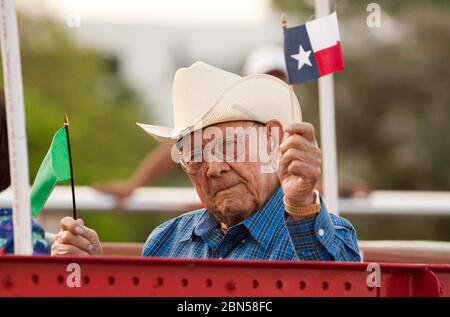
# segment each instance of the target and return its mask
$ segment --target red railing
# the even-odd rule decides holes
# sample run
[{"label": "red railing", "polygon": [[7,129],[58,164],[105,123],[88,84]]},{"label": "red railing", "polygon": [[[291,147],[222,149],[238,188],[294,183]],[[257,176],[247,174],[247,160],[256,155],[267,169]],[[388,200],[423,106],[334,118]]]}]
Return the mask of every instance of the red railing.
[{"label": "red railing", "polygon": [[[402,264],[380,264],[381,272],[380,287],[368,287],[367,279],[371,272],[367,270],[368,263],[302,262],[211,260],[194,260],[159,258],[121,257],[74,257],[70,258],[41,256],[30,257],[22,256],[0,256],[0,296],[230,296],[274,296],[366,296],[370,297],[383,296],[450,296],[450,265]],[[80,270],[80,287],[69,287],[66,281],[72,271],[67,271],[68,263],[78,263]]]}]

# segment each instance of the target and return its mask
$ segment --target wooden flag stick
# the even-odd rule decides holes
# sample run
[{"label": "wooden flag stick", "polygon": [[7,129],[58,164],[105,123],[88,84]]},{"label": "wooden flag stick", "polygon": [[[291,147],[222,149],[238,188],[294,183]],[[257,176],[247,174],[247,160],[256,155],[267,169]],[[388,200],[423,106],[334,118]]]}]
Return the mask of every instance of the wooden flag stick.
[{"label": "wooden flag stick", "polygon": [[74,184],[73,169],[72,165],[71,148],[70,144],[69,127],[69,121],[68,117],[66,113],[64,113],[64,126],[66,130],[66,134],[68,147],[69,162],[70,170],[71,190],[72,194],[73,214],[73,219],[77,220],[76,206],[75,195]]},{"label": "wooden flag stick", "polygon": [[[293,99],[295,98],[294,88],[292,84],[289,84],[290,88],[290,99],[291,113],[292,119],[294,116],[294,111],[295,113],[294,107],[294,103]],[[281,25],[284,32],[287,27],[287,15],[284,13],[282,13],[281,16]],[[289,74],[286,75],[289,77]],[[284,44],[283,45],[284,47]]]},{"label": "wooden flag stick", "polygon": [[284,13],[282,13],[281,16],[281,24],[282,28],[286,28],[287,26],[287,15]]}]

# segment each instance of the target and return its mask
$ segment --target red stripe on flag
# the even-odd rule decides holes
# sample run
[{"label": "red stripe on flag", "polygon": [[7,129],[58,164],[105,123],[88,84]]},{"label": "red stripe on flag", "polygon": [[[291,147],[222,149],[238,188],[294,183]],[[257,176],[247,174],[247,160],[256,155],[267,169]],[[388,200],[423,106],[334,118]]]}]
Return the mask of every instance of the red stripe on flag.
[{"label": "red stripe on flag", "polygon": [[344,69],[344,65],[341,48],[340,43],[341,42],[337,42],[337,44],[322,50],[315,52],[314,53],[320,76],[323,76],[332,73],[340,71]]}]

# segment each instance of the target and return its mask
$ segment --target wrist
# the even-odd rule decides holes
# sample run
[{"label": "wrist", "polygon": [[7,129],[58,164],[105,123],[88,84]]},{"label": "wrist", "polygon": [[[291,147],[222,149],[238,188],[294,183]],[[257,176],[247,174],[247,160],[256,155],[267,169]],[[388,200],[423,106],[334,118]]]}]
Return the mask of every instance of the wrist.
[{"label": "wrist", "polygon": [[315,190],[312,190],[310,194],[306,195],[305,198],[301,199],[296,198],[298,199],[287,198],[285,195],[284,200],[287,205],[300,208],[302,207],[306,207],[311,205],[315,203],[316,199],[315,194]]},{"label": "wrist", "polygon": [[[298,219],[314,216],[320,212],[320,195],[318,191],[314,190],[311,196],[313,197],[312,202],[307,205],[292,205],[284,196],[284,201],[285,209],[286,213],[295,218]],[[306,199],[304,203],[308,203],[310,201]]]}]

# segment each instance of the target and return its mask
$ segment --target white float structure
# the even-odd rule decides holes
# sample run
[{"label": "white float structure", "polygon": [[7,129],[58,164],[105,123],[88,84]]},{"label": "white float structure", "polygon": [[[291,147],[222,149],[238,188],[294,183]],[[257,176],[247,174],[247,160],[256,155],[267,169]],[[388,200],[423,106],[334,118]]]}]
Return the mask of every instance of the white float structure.
[{"label": "white float structure", "polygon": [[14,249],[16,255],[32,255],[31,224],[30,191],[27,145],[24,104],[19,42],[17,22],[14,0],[0,0],[0,34],[2,55],[3,71],[8,131],[10,170],[11,180],[14,236]]}]

